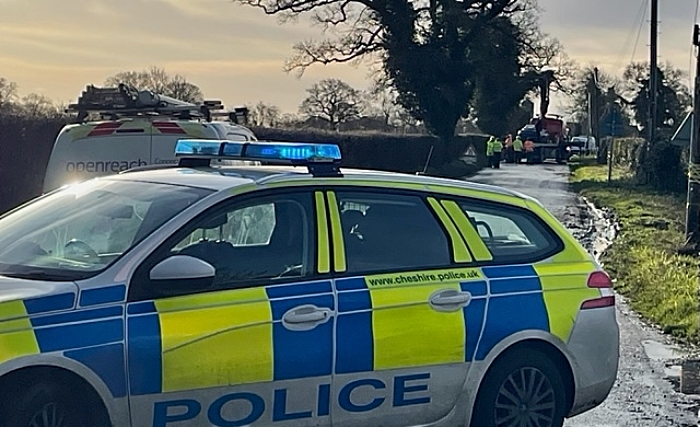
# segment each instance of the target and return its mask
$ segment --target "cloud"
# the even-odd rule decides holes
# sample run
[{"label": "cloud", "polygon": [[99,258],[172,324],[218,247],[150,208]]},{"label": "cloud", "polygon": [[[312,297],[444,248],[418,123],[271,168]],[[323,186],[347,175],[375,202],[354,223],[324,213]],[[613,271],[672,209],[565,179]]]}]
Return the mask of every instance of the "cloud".
[{"label": "cloud", "polygon": [[[324,37],[320,28],[310,26],[308,20],[302,19],[297,23],[280,25],[275,17],[268,16],[261,10],[236,4],[230,0],[93,0],[87,2],[46,0],[0,0],[0,68],[3,76],[18,83],[22,93],[44,89],[47,96],[62,100],[75,99],[88,83],[101,84],[107,76],[126,70],[139,70],[154,66],[164,67],[168,72],[181,74],[200,86],[208,97],[218,97],[234,104],[264,100],[294,112],[311,84],[325,77],[341,78],[359,89],[367,86],[368,68],[344,66],[313,67],[300,79],[282,72],[282,67],[296,41]],[[637,14],[644,0],[539,0],[544,10],[541,19],[544,30],[559,38],[564,44],[569,54],[583,64],[595,63],[605,69],[613,69],[619,63],[625,65],[632,57],[632,44],[625,41],[636,36]],[[688,65],[693,14],[696,0],[676,0],[660,4],[661,23],[660,48],[661,60],[670,60],[683,69]],[[644,21],[635,59],[644,61],[647,57],[648,23]]]},{"label": "cloud", "polygon": [[[276,20],[253,8],[236,5],[227,0],[123,0],[119,1],[95,0],[88,2],[57,2],[53,0],[1,0],[0,5],[0,66],[3,70],[3,76],[17,82],[24,93],[43,87],[51,97],[73,99],[87,83],[100,84],[107,76],[125,70],[139,70],[154,66],[164,67],[168,72],[183,74],[195,83],[206,82],[208,86],[217,86],[231,98],[238,92],[231,83],[231,75],[241,84],[254,85],[262,98],[269,87],[277,87],[282,80],[297,90],[296,98],[303,94],[298,82],[281,72],[284,61],[290,54],[293,43],[298,40],[321,36],[320,30],[301,23],[279,25]],[[290,98],[286,103],[295,108],[299,100]]]}]

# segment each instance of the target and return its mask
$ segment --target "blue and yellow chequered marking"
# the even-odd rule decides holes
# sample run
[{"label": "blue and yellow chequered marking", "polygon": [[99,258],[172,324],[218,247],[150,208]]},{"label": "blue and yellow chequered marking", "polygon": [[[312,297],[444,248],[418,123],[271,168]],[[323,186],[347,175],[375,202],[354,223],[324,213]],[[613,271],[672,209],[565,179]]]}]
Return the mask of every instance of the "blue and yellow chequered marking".
[{"label": "blue and yellow chequered marking", "polygon": [[[474,268],[450,269],[371,276],[336,280],[338,303],[336,362],[336,373],[348,373],[464,362],[473,353],[480,331],[467,331],[465,322],[483,314],[487,292],[483,276],[479,270]],[[431,308],[428,301],[434,292],[447,289],[470,291],[475,299],[464,309],[452,312],[438,312]]]},{"label": "blue and yellow chequered marking", "polygon": [[587,288],[587,280],[590,273],[597,269],[592,261],[580,261],[576,263],[540,263],[533,265],[525,265],[481,268],[489,280],[490,295],[487,318],[480,346],[475,357],[481,359],[502,339],[520,330],[542,330],[550,333],[564,342],[568,341],[582,303],[586,300],[600,296],[600,290]]},{"label": "blue and yellow chequered marking", "polygon": [[[81,363],[90,369],[103,380],[114,398],[126,396],[124,313],[123,303],[126,287],[122,284],[83,291],[80,299],[71,293],[52,295],[24,301],[38,346],[40,353],[60,352],[65,357]],[[87,308],[73,309],[77,299]]]},{"label": "blue and yellow chequered marking", "polygon": [[81,363],[94,371],[105,383],[114,397],[122,397],[126,395],[124,363],[123,307],[119,305],[93,309],[73,310],[76,296],[72,293],[58,294],[0,303],[0,363],[20,357],[36,355],[42,353],[60,353],[65,357]]},{"label": "blue and yellow chequered marking", "polygon": [[129,307],[129,363],[131,392],[135,395],[177,391],[328,375],[332,374],[333,319],[308,331],[291,331],[282,324],[282,317],[289,309],[308,304],[336,310],[330,280],[223,291],[134,304]]},{"label": "blue and yellow chequered marking", "polygon": [[[539,330],[551,333],[567,343],[582,301],[598,296],[599,291],[586,287],[587,276],[595,269],[591,262],[560,265],[547,264],[504,266],[417,272],[343,279],[336,281],[338,304],[336,373],[347,373],[432,365],[462,361],[483,360],[494,347],[505,338],[524,330]],[[471,292],[473,297],[468,306],[459,312],[444,313],[433,310],[428,303],[430,295],[435,291],[450,288]],[[430,351],[426,351],[426,343],[430,343]]]},{"label": "blue and yellow chequered marking", "polygon": [[538,330],[549,332],[550,326],[547,308],[543,297],[541,284],[533,265],[518,265],[514,266],[482,267],[482,271],[487,278],[490,296],[488,302],[487,313],[480,342],[475,354],[475,360],[483,360],[493,348],[497,344],[514,333],[524,330]]}]

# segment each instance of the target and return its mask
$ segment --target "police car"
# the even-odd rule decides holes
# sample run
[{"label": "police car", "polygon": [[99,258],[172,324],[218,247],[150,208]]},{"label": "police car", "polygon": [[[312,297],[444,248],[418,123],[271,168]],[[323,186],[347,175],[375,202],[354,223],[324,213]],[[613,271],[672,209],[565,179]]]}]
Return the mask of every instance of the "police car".
[{"label": "police car", "polygon": [[[355,425],[396,426],[562,426],[563,420],[603,403],[616,379],[619,339],[611,281],[598,264],[536,200],[501,188],[428,177],[341,169],[339,147],[325,144],[182,140],[175,146],[180,164],[147,170],[134,170],[77,184],[38,198],[0,218],[0,425],[8,427],[181,426],[250,426],[339,427]],[[212,159],[262,160],[268,166],[212,167]]]}]

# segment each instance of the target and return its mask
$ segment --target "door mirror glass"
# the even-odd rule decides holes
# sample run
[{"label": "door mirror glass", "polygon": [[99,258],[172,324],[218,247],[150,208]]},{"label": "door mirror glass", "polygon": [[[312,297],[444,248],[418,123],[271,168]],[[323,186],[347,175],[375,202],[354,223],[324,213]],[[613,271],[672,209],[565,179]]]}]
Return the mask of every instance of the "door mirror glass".
[{"label": "door mirror glass", "polygon": [[188,280],[189,279],[213,279],[216,273],[215,268],[210,264],[198,258],[186,255],[175,255],[165,259],[152,268],[150,272],[150,279],[156,281]]}]

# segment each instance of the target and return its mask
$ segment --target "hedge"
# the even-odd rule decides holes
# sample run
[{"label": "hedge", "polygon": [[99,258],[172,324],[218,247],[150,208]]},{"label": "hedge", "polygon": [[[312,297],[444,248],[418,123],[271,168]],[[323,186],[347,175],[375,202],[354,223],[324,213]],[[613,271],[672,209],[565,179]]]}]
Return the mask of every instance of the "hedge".
[{"label": "hedge", "polygon": [[[253,128],[260,140],[327,142],[339,144],[343,157],[342,166],[350,167],[412,173],[423,170],[429,151],[433,148],[429,172],[444,176],[463,176],[475,171],[478,166],[462,167],[465,163],[455,162],[471,142],[479,153],[480,164],[483,164],[483,154],[486,137],[482,135],[467,135],[457,137],[454,145],[448,149],[436,137],[421,135],[405,135],[370,133],[338,133],[299,131],[279,129]],[[66,123],[65,119],[30,118],[0,114],[0,213],[5,211],[41,194],[45,171],[54,141],[60,130]]]},{"label": "hedge", "polygon": [[408,173],[412,173],[423,170],[430,154],[430,165],[438,174],[440,167],[448,164],[456,160],[466,151],[470,144],[475,146],[481,165],[485,154],[485,143],[488,136],[475,134],[458,135],[451,147],[446,147],[438,138],[428,135],[407,135],[368,133],[343,133],[318,131],[257,128],[252,128],[256,135],[263,140],[286,142],[325,142],[337,144],[340,148],[343,157],[342,166],[356,168],[373,169]]}]

